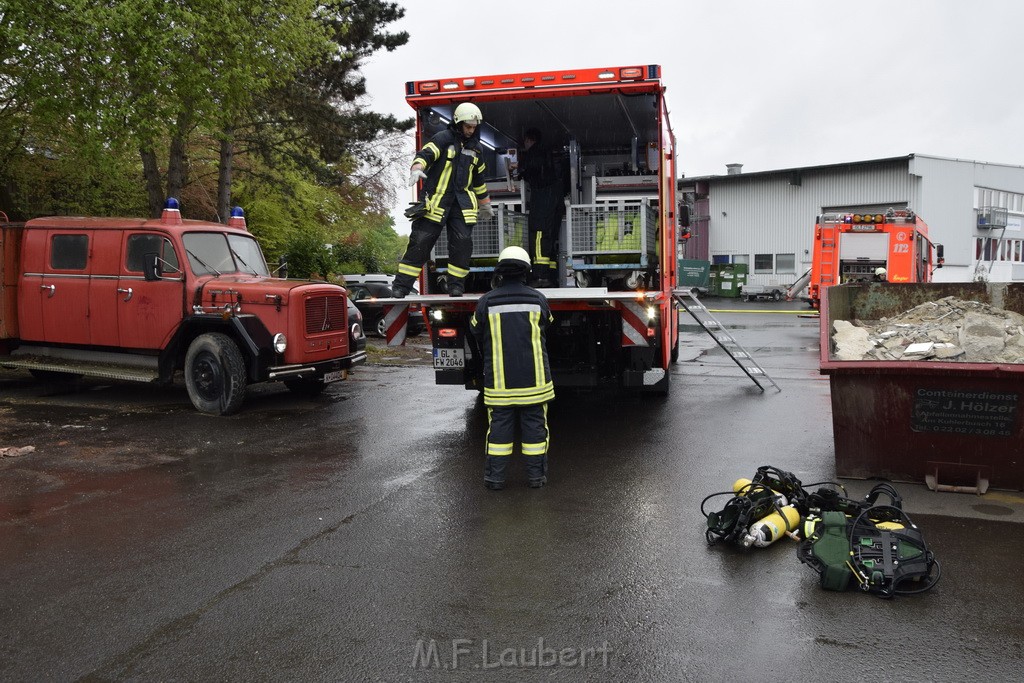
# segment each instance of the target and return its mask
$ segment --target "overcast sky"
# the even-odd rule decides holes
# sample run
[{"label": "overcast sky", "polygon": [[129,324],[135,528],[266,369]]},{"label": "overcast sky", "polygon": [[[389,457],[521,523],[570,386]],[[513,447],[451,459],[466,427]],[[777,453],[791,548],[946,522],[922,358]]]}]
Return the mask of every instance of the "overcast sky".
[{"label": "overcast sky", "polygon": [[[876,0],[840,1],[673,0],[518,0],[432,3],[421,0],[398,0],[407,15],[388,30],[408,30],[410,42],[394,52],[375,54],[364,66],[373,110],[408,117],[413,111],[404,101],[405,81],[437,78],[641,64],[660,64],[678,149],[678,167],[686,176],[725,174],[727,163],[742,163],[744,172],[889,157],[916,153],[1024,166],[1024,2],[1017,0]],[[407,201],[408,191],[402,187],[400,203]],[[408,227],[398,222],[398,232],[408,233]]]}]

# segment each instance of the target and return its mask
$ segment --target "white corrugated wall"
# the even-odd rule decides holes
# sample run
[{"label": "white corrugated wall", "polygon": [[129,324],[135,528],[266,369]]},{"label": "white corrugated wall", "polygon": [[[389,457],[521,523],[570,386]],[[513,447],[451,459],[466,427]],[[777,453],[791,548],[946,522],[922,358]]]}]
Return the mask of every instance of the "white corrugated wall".
[{"label": "white corrugated wall", "polygon": [[[920,179],[908,173],[909,157],[870,164],[809,169],[743,176],[727,176],[709,179],[709,257],[745,255],[749,264],[748,282],[755,284],[789,284],[810,265],[815,221],[822,209],[859,208],[870,210],[891,206],[909,206],[918,211]],[[795,254],[795,266],[789,272],[755,273],[755,254]]]}]

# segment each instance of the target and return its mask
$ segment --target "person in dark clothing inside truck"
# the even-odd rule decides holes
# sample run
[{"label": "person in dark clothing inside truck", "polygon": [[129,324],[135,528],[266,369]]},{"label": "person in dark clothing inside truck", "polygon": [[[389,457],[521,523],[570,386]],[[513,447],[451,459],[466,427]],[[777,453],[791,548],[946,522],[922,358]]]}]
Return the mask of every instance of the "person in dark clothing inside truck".
[{"label": "person in dark clothing inside truck", "polygon": [[524,134],[524,146],[516,172],[516,176],[528,184],[529,196],[527,204],[528,214],[529,240],[528,250],[533,260],[533,284],[538,287],[556,287],[555,279],[556,257],[555,252],[561,219],[564,209],[564,174],[560,174],[551,149],[544,144],[541,131],[531,127]]}]

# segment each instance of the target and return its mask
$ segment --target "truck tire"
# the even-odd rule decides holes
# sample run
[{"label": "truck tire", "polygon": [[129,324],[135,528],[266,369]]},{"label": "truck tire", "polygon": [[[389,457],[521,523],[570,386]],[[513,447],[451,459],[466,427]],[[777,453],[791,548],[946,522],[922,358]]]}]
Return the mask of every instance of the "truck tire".
[{"label": "truck tire", "polygon": [[307,398],[312,398],[317,396],[323,392],[326,386],[324,382],[318,378],[298,378],[284,380],[285,386],[294,394]]},{"label": "truck tire", "polygon": [[773,300],[777,302],[782,300],[783,296],[782,292],[779,290],[774,290],[772,296]]},{"label": "truck tire", "polygon": [[244,359],[238,347],[229,336],[219,333],[208,333],[199,336],[189,345],[185,361],[185,383],[190,398],[197,411],[215,415],[228,415],[238,411],[245,398],[247,375]]}]

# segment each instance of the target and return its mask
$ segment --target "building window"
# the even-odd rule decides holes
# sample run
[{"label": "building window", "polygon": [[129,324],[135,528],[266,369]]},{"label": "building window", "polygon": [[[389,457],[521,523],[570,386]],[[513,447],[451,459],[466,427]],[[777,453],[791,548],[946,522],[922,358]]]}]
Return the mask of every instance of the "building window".
[{"label": "building window", "polygon": [[794,253],[781,253],[776,255],[776,272],[782,274],[795,274],[796,270],[796,258]]},{"label": "building window", "polygon": [[734,254],[732,258],[732,263],[739,264],[744,264],[749,265],[749,254]]},{"label": "building window", "polygon": [[774,272],[774,254],[755,254],[754,259],[754,273],[770,273]]}]

